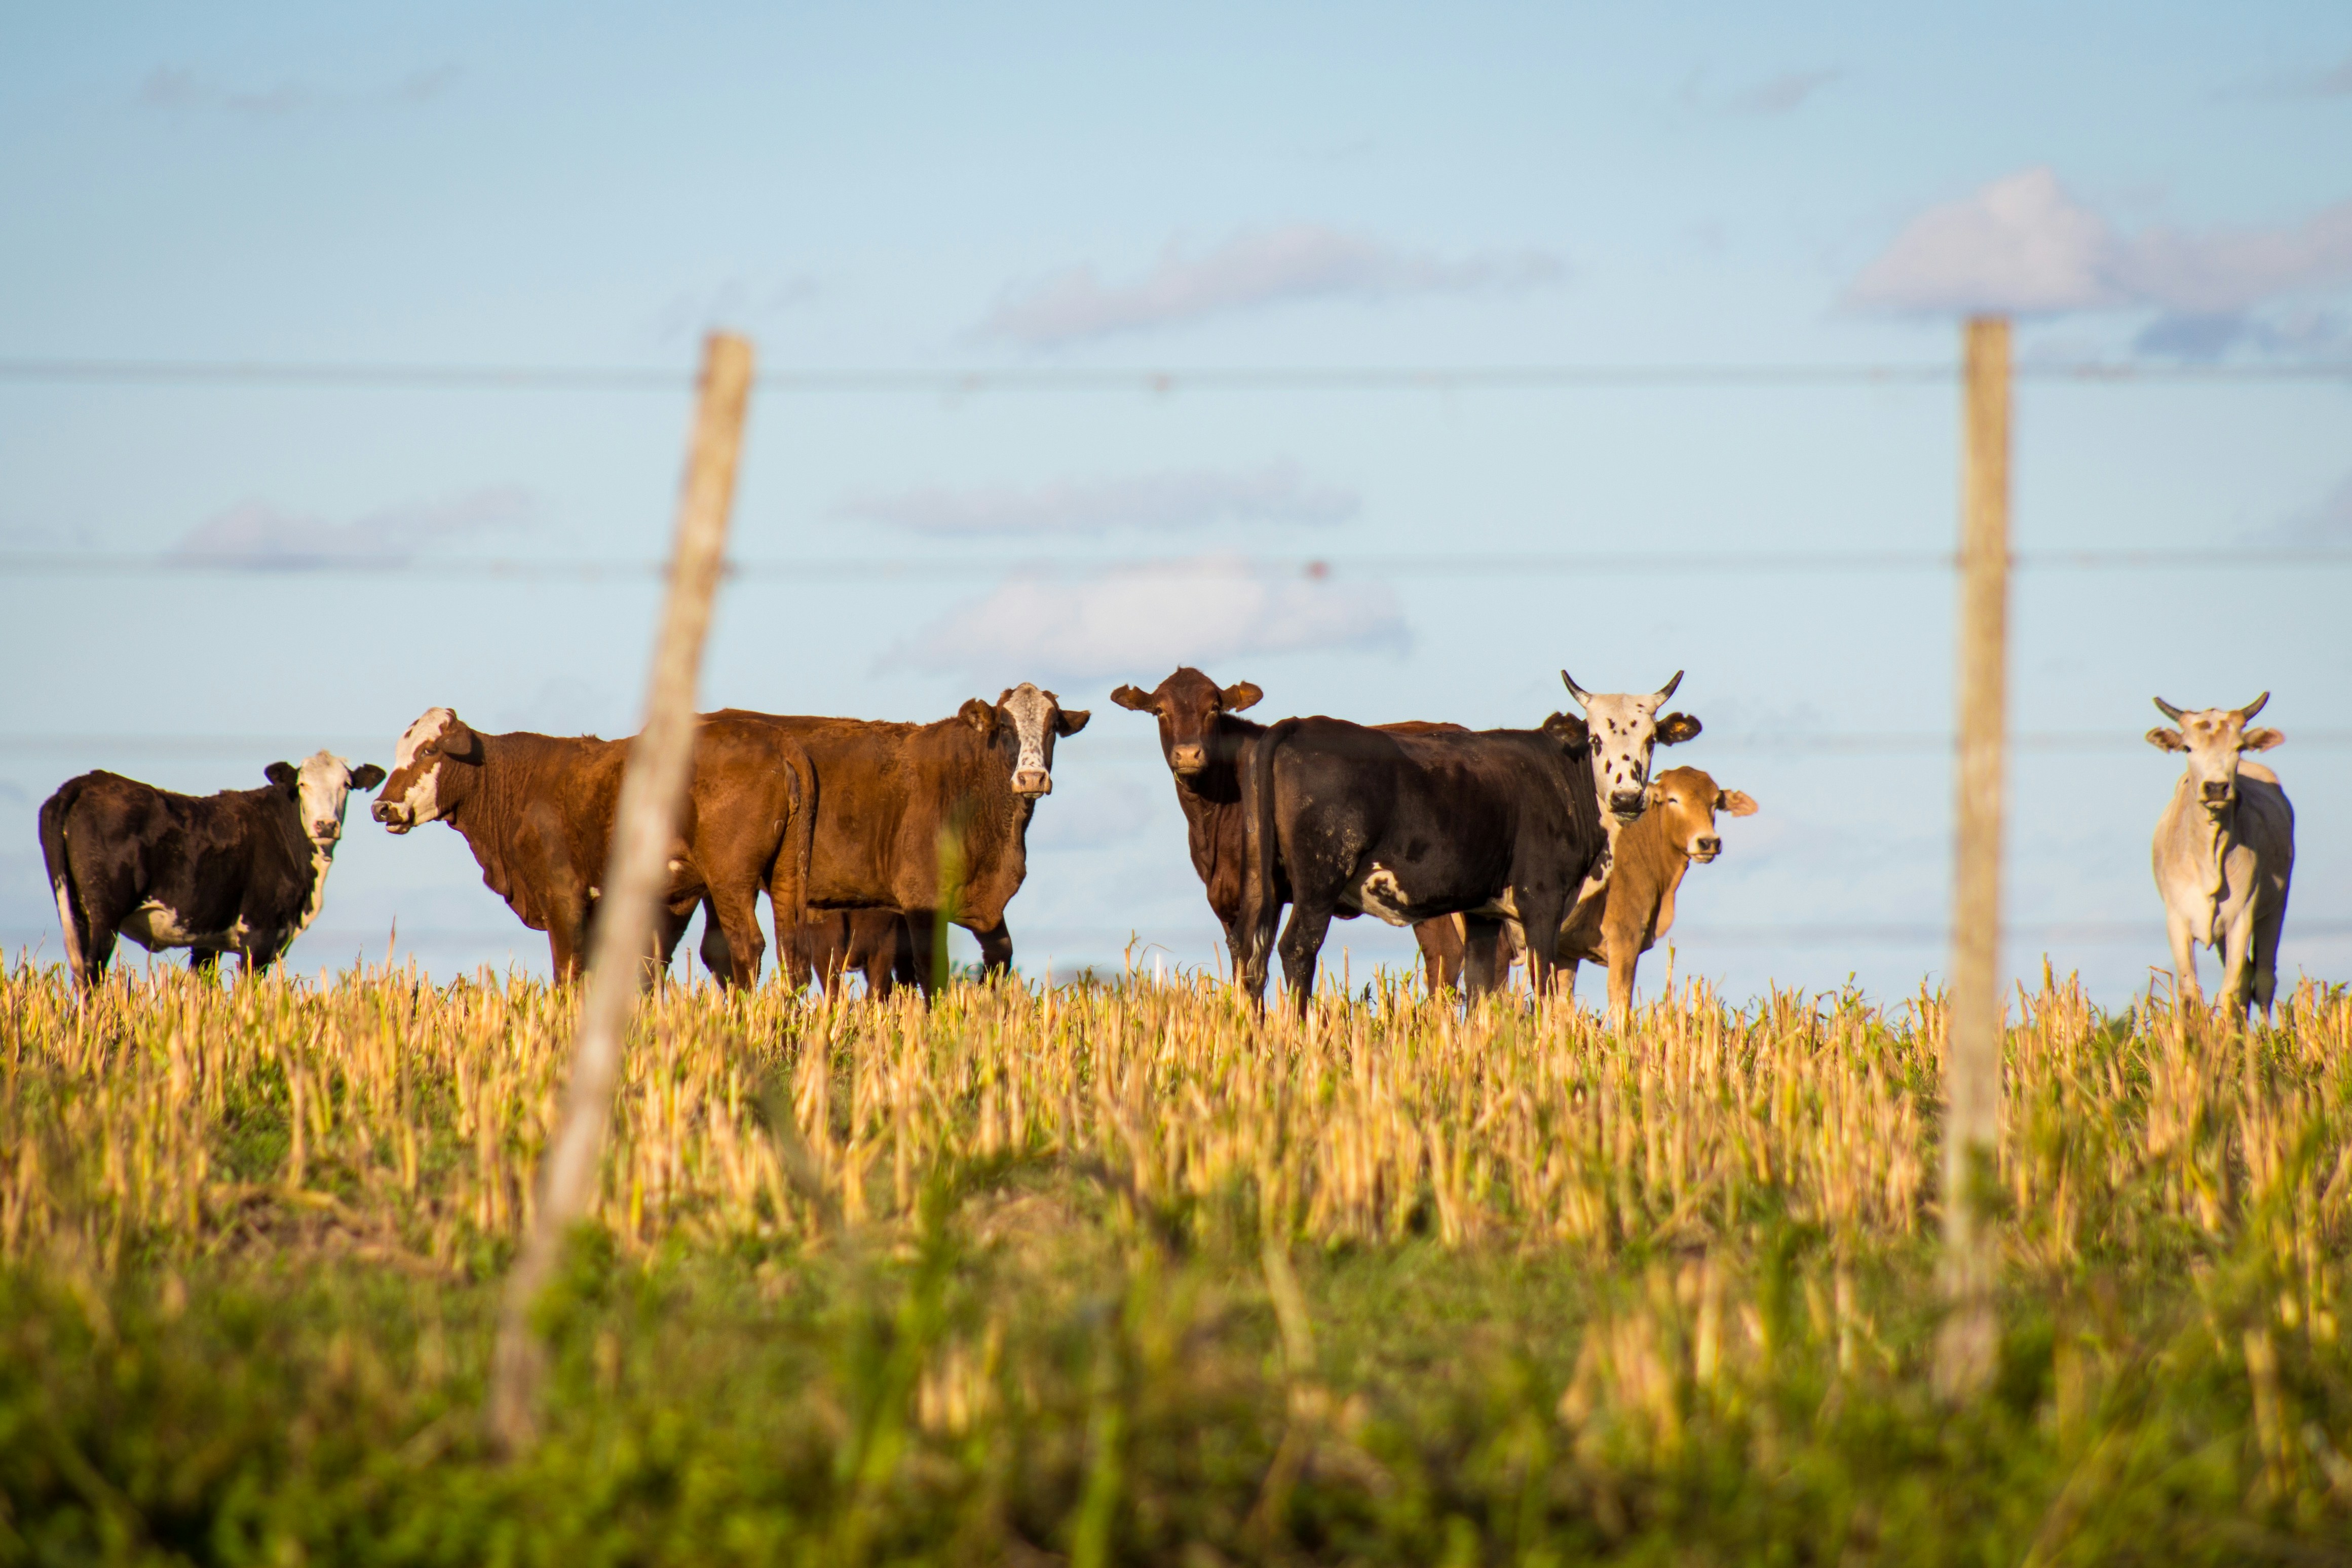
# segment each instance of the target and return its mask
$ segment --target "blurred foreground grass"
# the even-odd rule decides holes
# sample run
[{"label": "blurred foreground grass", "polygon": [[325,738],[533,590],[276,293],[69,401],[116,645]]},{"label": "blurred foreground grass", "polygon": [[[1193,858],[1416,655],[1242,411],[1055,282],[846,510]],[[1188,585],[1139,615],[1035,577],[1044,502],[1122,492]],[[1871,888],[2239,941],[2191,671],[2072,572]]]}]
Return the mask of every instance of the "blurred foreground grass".
[{"label": "blurred foreground grass", "polygon": [[206,988],[169,971],[78,1003],[57,972],[18,968],[0,997],[0,1561],[565,1563],[1888,1562],[2352,1562],[2352,1364],[2340,1333],[2352,1207],[2352,999],[2305,986],[2272,1028],[2240,1035],[2158,1009],[2110,1019],[2055,984],[2014,1007],[2003,1157],[2005,1343],[1994,1394],[1957,1414],[1932,1401],[1937,1004],[1778,996],[1741,1011],[1689,989],[1618,1038],[1571,1009],[1500,1001],[1466,1015],[1398,990],[1260,1028],[1215,986],[955,989],[933,1010],[672,988],[642,1009],[598,1213],[543,1315],[557,1357],[540,1448],[512,1466],[487,1455],[477,1420],[500,1269],[522,1221],[569,1031],[571,998],[528,981],[425,985],[401,972]]}]

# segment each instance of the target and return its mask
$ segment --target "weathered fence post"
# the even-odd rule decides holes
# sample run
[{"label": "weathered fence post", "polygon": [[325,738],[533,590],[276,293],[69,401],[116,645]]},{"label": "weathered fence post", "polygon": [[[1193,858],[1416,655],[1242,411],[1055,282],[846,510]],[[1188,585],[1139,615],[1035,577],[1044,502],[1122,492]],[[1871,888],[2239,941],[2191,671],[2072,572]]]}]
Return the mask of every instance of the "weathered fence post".
[{"label": "weathered fence post", "polygon": [[2002,317],[1972,318],[1965,325],[1964,413],[1958,670],[1958,747],[1952,954],[1944,1071],[1946,1096],[1941,1191],[1945,1218],[1945,1285],[1950,1311],[1937,1347],[1936,1383],[1948,1397],[1964,1397],[1988,1383],[1995,1364],[1999,1331],[1993,1302],[1999,1242],[1983,1209],[1996,1181],[2003,1025],[1999,967],[2005,736],[2007,577],[2009,562],[2010,323]]},{"label": "weathered fence post", "polygon": [[572,1068],[558,1126],[542,1157],[533,1222],[507,1283],[493,1364],[487,1416],[491,1438],[510,1454],[529,1446],[535,1435],[535,1403],[543,1356],[530,1322],[531,1310],[554,1272],[567,1230],[586,1210],[593,1194],[625,1037],[650,953],[674,825],[689,782],[698,669],[723,558],[753,356],[746,340],[715,333],[707,340],[698,413],[683,484],[667,601],[654,652],[643,727],[629,753],[598,910]]}]

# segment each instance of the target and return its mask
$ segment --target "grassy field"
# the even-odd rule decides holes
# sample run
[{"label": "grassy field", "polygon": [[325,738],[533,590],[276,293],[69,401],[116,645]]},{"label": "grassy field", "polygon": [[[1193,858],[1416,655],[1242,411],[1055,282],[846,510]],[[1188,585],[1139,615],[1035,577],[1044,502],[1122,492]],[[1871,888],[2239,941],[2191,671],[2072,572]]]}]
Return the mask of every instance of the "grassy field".
[{"label": "grassy field", "polygon": [[1392,989],[1260,1028],[1218,987],[958,988],[934,1009],[672,988],[642,1009],[600,1202],[541,1317],[555,1353],[540,1447],[502,1464],[483,1445],[478,1415],[501,1268],[527,1215],[574,1002],[537,982],[427,984],[402,972],[204,988],[170,971],[79,1003],[58,971],[18,968],[0,997],[0,1562],[814,1563],[2352,1562],[2352,1362],[2341,1330],[2352,1212],[2352,999],[2305,987],[2271,1028],[2239,1036],[2154,1008],[2110,1018],[2063,985],[2016,1000],[2002,1158],[2004,1341],[1996,1388],[1965,1409],[1940,1408],[1923,1372],[1934,1332],[1938,1004],[1778,996],[1742,1009],[1690,988],[1617,1038],[1587,1015],[1504,1001],[1465,1014]]}]

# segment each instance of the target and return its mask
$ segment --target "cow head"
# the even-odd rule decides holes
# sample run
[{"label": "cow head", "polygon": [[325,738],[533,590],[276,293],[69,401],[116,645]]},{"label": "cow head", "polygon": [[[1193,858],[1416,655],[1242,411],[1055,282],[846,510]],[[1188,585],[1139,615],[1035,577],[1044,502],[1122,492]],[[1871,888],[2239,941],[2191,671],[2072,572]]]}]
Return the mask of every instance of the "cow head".
[{"label": "cow head", "polygon": [[1560,675],[1570,695],[1583,708],[1590,761],[1601,806],[1622,823],[1636,820],[1644,810],[1654,746],[1680,744],[1700,734],[1702,727],[1695,716],[1676,712],[1659,717],[1658,709],[1672,696],[1684,674],[1680,671],[1658,692],[1646,695],[1593,694],[1583,689],[1563,669]]},{"label": "cow head", "polygon": [[2239,758],[2242,752],[2266,750],[2283,742],[2283,732],[2269,727],[2246,728],[2247,723],[2266,705],[2270,694],[2266,692],[2242,708],[2185,711],[2157,697],[2154,704],[2179,727],[2153,727],[2145,737],[2160,750],[2188,753],[2187,775],[2198,801],[2214,817],[2228,812],[2237,800]]},{"label": "cow head", "polygon": [[1150,713],[1157,717],[1164,758],[1171,772],[1180,779],[1196,777],[1210,766],[1219,716],[1248,708],[1262,698],[1262,690],[1247,681],[1222,688],[1199,670],[1187,666],[1179,668],[1149,694],[1132,685],[1121,685],[1109,695],[1114,704],[1132,711]]},{"label": "cow head", "polygon": [[1014,755],[1011,783],[1014,792],[1031,800],[1052,792],[1051,763],[1056,738],[1078,733],[1091,718],[1089,710],[1063,711],[1055,695],[1025,682],[1004,692],[993,706],[979,698],[968,699],[959,716],[989,741],[1009,745]]},{"label": "cow head", "polygon": [[1660,772],[1648,787],[1648,810],[1661,818],[1669,842],[1696,863],[1709,863],[1722,850],[1715,821],[1717,811],[1742,817],[1755,814],[1759,809],[1755,800],[1742,791],[1720,789],[1708,773],[1685,766]]},{"label": "cow head", "polygon": [[395,835],[444,816],[463,788],[444,772],[449,768],[478,766],[484,757],[480,737],[448,707],[431,707],[407,728],[398,743],[394,764],[371,814]]},{"label": "cow head", "polygon": [[354,768],[344,758],[321,749],[298,767],[283,761],[272,763],[265,771],[265,778],[294,803],[303,832],[318,848],[329,853],[341,837],[349,792],[353,789],[371,789],[384,781],[386,772],[378,765],[365,764]]}]

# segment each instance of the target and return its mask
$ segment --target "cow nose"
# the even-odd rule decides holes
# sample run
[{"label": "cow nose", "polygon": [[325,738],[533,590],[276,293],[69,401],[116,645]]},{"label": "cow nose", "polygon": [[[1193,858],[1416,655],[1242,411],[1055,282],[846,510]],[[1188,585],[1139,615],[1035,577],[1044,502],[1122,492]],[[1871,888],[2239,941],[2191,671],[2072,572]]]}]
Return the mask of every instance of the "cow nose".
[{"label": "cow nose", "polygon": [[1173,771],[1185,774],[1196,773],[1205,767],[1205,751],[1203,747],[1197,745],[1180,745],[1171,748],[1171,764]]},{"label": "cow nose", "polygon": [[1614,814],[1624,817],[1639,815],[1643,808],[1644,800],[1644,791],[1634,789],[1612,791],[1610,797],[1610,808]]},{"label": "cow nose", "polygon": [[388,800],[380,800],[373,805],[371,812],[373,819],[381,823],[389,823],[393,819],[394,803]]},{"label": "cow nose", "polygon": [[2225,781],[2205,781],[2201,787],[2203,800],[2209,802],[2222,802],[2228,800],[2231,791],[2231,785]]},{"label": "cow nose", "polygon": [[313,823],[311,836],[319,840],[331,840],[340,838],[340,823],[331,821],[321,821]]},{"label": "cow nose", "polygon": [[1032,798],[1052,793],[1051,775],[1045,770],[1038,768],[1019,768],[1013,775],[1013,788],[1016,793]]},{"label": "cow nose", "polygon": [[1701,857],[1711,858],[1719,852],[1721,845],[1720,836],[1701,836],[1695,841],[1695,852]]}]

